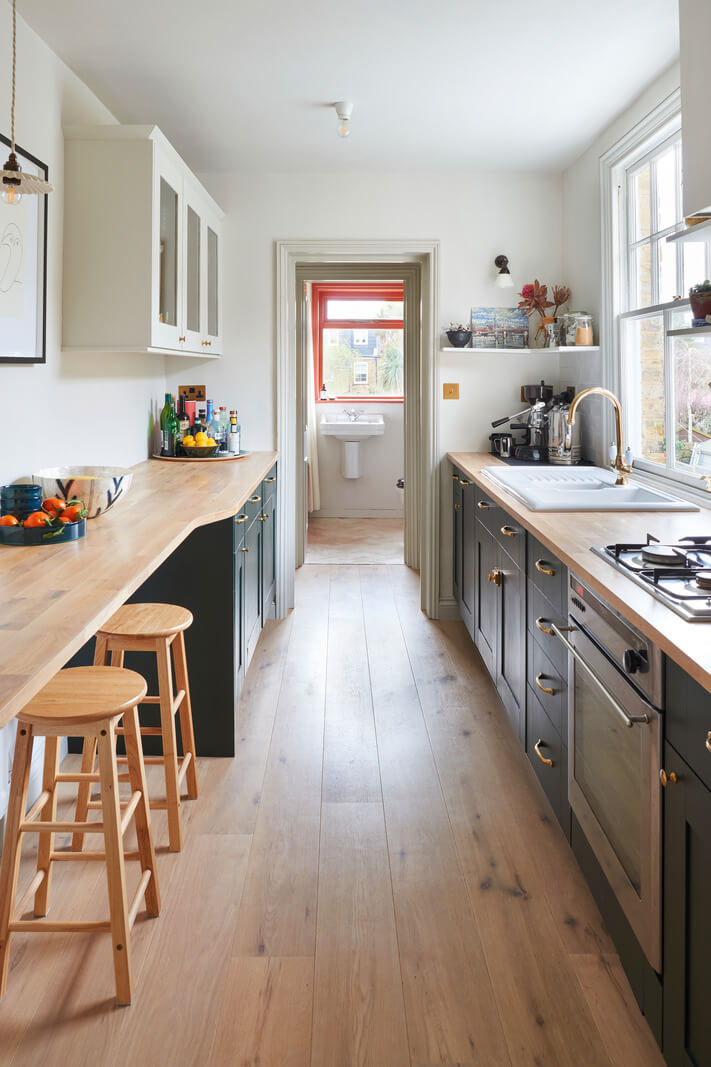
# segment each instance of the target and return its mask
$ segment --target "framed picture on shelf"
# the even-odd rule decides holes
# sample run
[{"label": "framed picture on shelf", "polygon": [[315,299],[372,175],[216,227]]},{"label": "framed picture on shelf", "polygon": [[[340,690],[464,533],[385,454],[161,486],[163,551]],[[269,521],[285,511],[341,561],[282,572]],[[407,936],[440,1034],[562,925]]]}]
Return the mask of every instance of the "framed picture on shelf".
[{"label": "framed picture on shelf", "polygon": [[[47,195],[24,195],[19,203],[9,204],[0,199],[0,364],[44,363],[46,359],[47,221]],[[15,152],[23,172],[48,180],[48,166],[32,155],[16,145]],[[0,144],[10,147],[10,141],[0,133]]]}]

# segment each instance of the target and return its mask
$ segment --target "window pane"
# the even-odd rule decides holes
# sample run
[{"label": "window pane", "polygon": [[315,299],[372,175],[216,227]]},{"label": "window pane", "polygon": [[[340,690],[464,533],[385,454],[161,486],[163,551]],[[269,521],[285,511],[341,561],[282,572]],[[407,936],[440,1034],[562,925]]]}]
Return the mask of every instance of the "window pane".
[{"label": "window pane", "polygon": [[657,242],[659,272],[658,285],[658,301],[661,303],[670,301],[679,295],[677,291],[676,259],[677,251],[677,245],[666,243],[666,238],[661,238]]},{"label": "window pane", "polygon": [[673,339],[673,366],[675,398],[675,465],[693,474],[696,469],[699,474],[711,475],[711,347],[707,340],[684,337]]},{"label": "window pane", "polygon": [[678,180],[676,147],[674,145],[655,161],[656,171],[657,195],[657,232],[677,224],[677,188]]},{"label": "window pane", "polygon": [[374,300],[328,299],[326,309],[326,319],[351,320],[365,319],[369,320],[382,319],[403,319],[403,301],[394,301]]},{"label": "window pane", "polygon": [[664,327],[662,314],[642,319],[625,321],[623,336],[623,357],[630,401],[631,446],[634,454],[649,461],[664,464],[666,452],[665,428],[664,369]]},{"label": "window pane", "polygon": [[704,280],[706,276],[706,257],[705,253],[706,247],[705,243],[697,242],[683,243],[684,265],[684,296],[688,295],[689,288]]},{"label": "window pane", "polygon": [[632,198],[634,206],[634,212],[633,216],[634,230],[633,241],[649,236],[651,231],[650,167],[648,166],[632,179]]},{"label": "window pane", "polygon": [[631,309],[649,307],[652,303],[652,280],[651,257],[651,245],[647,243],[635,250],[633,264],[635,277],[632,286],[632,294],[634,301]]},{"label": "window pane", "polygon": [[403,396],[403,329],[366,330],[362,329],[323,329],[323,374],[324,382],[330,395],[343,397],[358,396]]}]

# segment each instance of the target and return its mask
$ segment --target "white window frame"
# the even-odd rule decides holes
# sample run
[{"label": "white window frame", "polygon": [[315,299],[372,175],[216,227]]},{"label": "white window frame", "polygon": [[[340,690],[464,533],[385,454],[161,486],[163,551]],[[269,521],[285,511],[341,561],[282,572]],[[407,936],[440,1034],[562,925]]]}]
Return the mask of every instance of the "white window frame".
[{"label": "white window frame", "polygon": [[[369,376],[367,360],[354,360],[353,365],[353,385],[367,385]],[[359,378],[358,374],[364,374],[365,378]]]},{"label": "white window frame", "polygon": [[[657,155],[664,145],[676,137],[681,127],[681,108],[680,93],[677,89],[601,157],[602,235],[602,303],[600,332],[601,336],[603,384],[621,397],[623,407],[625,443],[630,439],[630,432],[639,402],[622,366],[622,334],[626,321],[662,313],[664,322],[665,396],[673,401],[672,362],[672,340],[668,334],[672,313],[689,307],[688,298],[656,304],[640,309],[629,309],[630,276],[628,254],[632,224],[629,202],[628,171],[641,169],[650,157]],[[635,457],[634,462],[635,473],[651,481],[665,481],[695,492],[699,490],[699,476],[687,474],[681,470]],[[665,414],[668,458],[673,447],[673,404],[667,403]],[[653,299],[658,299],[658,273],[656,269],[656,247],[652,244]],[[605,442],[612,440],[612,412],[606,410],[603,417]],[[683,251],[677,261],[678,282],[683,279]],[[711,246],[707,246],[707,268],[711,268]],[[678,224],[655,235],[670,233],[679,228]],[[656,210],[655,188],[649,190]]]}]

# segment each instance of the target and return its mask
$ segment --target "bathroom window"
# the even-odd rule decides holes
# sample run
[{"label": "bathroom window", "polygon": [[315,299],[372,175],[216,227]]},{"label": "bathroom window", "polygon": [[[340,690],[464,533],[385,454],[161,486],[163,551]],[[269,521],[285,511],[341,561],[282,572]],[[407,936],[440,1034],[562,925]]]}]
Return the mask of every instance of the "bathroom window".
[{"label": "bathroom window", "polygon": [[313,283],[313,324],[316,393],[320,394],[321,386],[325,385],[329,397],[338,400],[359,400],[402,401],[404,372],[404,300],[402,283]]}]

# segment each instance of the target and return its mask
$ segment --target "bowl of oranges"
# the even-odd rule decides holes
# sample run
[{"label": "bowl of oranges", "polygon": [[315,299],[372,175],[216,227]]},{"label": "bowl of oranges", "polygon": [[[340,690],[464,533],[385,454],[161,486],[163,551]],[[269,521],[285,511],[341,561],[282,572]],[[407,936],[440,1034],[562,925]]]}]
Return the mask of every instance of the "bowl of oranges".
[{"label": "bowl of oranges", "polygon": [[85,537],[87,509],[83,501],[79,499],[66,500],[59,497],[50,497],[45,499],[40,506],[34,505],[34,510],[25,504],[17,503],[11,510],[7,490],[14,487],[3,487],[6,491],[3,496],[0,508],[0,545],[18,546],[59,544]]},{"label": "bowl of oranges", "polygon": [[180,449],[184,455],[190,458],[208,458],[215,455],[219,448],[218,443],[204,431],[199,431],[193,435],[192,433],[186,435],[180,443]]}]

